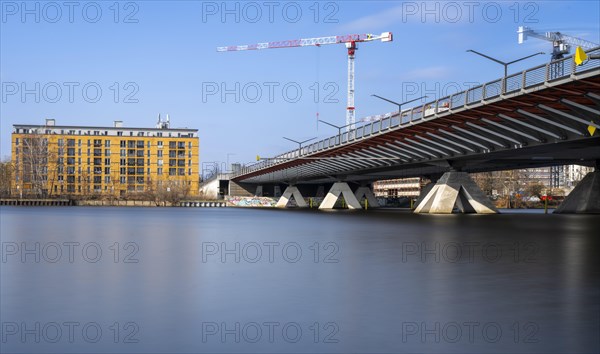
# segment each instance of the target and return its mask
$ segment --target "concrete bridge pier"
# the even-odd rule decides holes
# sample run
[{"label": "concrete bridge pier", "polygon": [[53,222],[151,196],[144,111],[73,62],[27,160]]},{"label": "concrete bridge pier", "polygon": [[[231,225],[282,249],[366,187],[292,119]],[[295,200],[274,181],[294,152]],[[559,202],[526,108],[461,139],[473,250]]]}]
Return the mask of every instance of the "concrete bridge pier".
[{"label": "concrete bridge pier", "polygon": [[461,213],[499,213],[491,202],[466,172],[449,171],[443,174],[441,178],[434,184],[423,198],[419,197],[420,201],[414,211],[416,213],[451,214],[456,207]]},{"label": "concrete bridge pier", "polygon": [[276,207],[281,208],[286,208],[291,198],[293,197],[298,207],[303,208],[308,207],[308,206],[299,190],[297,186],[293,185],[289,185],[281,196],[276,205]]},{"label": "concrete bridge pier", "polygon": [[597,165],[595,171],[587,174],[576,186],[554,212],[557,214],[600,214],[600,172]]},{"label": "concrete bridge pier", "polygon": [[376,208],[380,206],[379,203],[370,187],[365,185],[361,185],[355,192],[354,194],[356,198],[359,202],[364,198],[367,200],[368,204],[368,208]]},{"label": "concrete bridge pier", "polygon": [[341,195],[343,196],[347,206],[350,209],[362,209],[361,205],[349,186],[346,182],[335,182],[325,197],[323,201],[319,207],[320,210],[325,209],[332,209],[340,196]]}]

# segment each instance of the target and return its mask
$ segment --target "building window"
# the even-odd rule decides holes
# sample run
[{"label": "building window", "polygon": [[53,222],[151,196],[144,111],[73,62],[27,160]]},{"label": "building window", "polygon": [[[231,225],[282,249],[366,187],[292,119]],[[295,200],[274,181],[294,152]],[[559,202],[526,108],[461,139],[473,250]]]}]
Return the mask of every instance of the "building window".
[{"label": "building window", "polygon": [[108,147],[106,148],[110,147],[110,140],[105,140],[105,147]]},{"label": "building window", "polygon": [[105,154],[106,156],[110,156],[110,149],[105,149]]},{"label": "building window", "polygon": [[163,142],[162,141],[158,141],[157,144],[158,147],[161,148],[163,147]]},{"label": "building window", "polygon": [[162,168],[158,168],[157,170],[157,174],[160,175],[162,175],[163,171],[163,169]]}]

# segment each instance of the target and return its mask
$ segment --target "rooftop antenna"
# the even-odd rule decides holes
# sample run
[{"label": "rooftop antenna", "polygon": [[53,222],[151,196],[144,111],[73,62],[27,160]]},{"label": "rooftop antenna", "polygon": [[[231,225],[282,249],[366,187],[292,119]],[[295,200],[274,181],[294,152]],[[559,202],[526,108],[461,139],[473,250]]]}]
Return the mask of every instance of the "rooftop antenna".
[{"label": "rooftop antenna", "polygon": [[158,116],[158,120],[156,126],[156,128],[160,129],[162,126],[160,114],[159,112]]}]

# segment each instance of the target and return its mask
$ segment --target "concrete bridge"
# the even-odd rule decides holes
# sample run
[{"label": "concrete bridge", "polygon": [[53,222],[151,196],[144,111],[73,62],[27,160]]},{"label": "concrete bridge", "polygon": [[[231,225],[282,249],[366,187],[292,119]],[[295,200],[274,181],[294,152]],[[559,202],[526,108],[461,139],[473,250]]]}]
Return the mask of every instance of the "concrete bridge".
[{"label": "concrete bridge", "polygon": [[[258,194],[277,185],[287,186],[278,205],[285,206],[292,196],[301,207],[304,203],[298,186],[315,185],[326,185],[330,188],[320,208],[331,208],[339,196],[343,195],[349,208],[360,208],[359,200],[365,196],[373,206],[375,198],[368,186],[375,180],[406,177],[427,176],[438,182],[423,191],[415,212],[448,213],[457,208],[464,212],[492,213],[497,212],[488,199],[469,177],[468,172],[475,172],[572,164],[577,164],[597,167],[600,160],[600,60],[591,60],[581,66],[576,66],[571,56],[563,59],[539,66],[403,111],[386,114],[379,120],[246,167],[231,177],[231,182],[251,194]],[[584,179],[556,212],[600,212],[600,176],[594,171]],[[587,54],[600,54],[600,48],[595,48]]]}]

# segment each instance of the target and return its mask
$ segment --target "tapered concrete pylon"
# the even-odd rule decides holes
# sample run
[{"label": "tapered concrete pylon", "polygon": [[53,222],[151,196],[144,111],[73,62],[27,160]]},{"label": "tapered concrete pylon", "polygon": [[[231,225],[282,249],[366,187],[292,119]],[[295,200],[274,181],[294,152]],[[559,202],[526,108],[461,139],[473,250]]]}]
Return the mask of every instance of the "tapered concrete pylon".
[{"label": "tapered concrete pylon", "polygon": [[374,208],[379,207],[379,203],[372,191],[369,187],[365,186],[361,186],[356,190],[354,194],[357,200],[360,202],[364,196],[367,199],[369,208]]},{"label": "tapered concrete pylon", "polygon": [[594,214],[600,214],[600,172],[596,171],[587,174],[576,186],[554,212],[557,214],[581,214],[585,213]]},{"label": "tapered concrete pylon", "polygon": [[307,207],[307,204],[304,199],[297,187],[290,185],[286,189],[278,201],[276,207],[282,208],[286,208],[292,196],[293,197],[298,207]]},{"label": "tapered concrete pylon", "polygon": [[444,174],[415,208],[415,213],[451,214],[456,206],[462,213],[496,213],[498,212],[491,202],[470,177],[466,172],[456,172],[452,171]]},{"label": "tapered concrete pylon", "polygon": [[346,204],[349,209],[361,209],[362,207],[347,183],[343,182],[335,182],[331,188],[321,204],[320,203],[319,209],[332,209],[337,201],[340,195],[343,195]]}]

